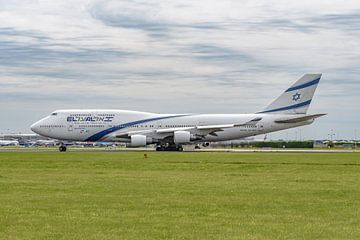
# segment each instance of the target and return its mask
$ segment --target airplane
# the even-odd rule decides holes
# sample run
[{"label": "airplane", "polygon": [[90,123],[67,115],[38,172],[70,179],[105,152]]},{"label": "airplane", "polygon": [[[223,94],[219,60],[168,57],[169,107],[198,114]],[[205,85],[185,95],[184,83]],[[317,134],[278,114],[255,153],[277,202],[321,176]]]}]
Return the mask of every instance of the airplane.
[{"label": "airplane", "polygon": [[[31,130],[40,135],[63,141],[104,142],[123,142],[128,147],[144,147],[150,144],[156,144],[156,151],[183,151],[183,145],[216,142],[244,138],[311,124],[317,118],[327,114],[306,114],[322,74],[306,74],[284,91],[280,96],[264,109],[252,114],[162,114],[124,110],[76,109],[54,111],[48,116],[38,121],[31,126]],[[59,148],[61,152],[66,151],[66,144],[61,144]]]},{"label": "airplane", "polygon": [[0,140],[0,146],[18,146],[19,144],[20,143],[16,140]]},{"label": "airplane", "polygon": [[40,139],[38,140],[37,140],[34,142],[33,143],[31,146],[38,146],[53,147],[58,145],[58,141],[56,140],[48,140]]},{"label": "airplane", "polygon": [[[22,133],[8,133],[4,134],[0,134],[0,139],[16,141],[18,142],[18,145],[25,146],[31,146],[33,142],[37,140],[39,137],[40,136],[36,134]],[[1,142],[0,144],[1,146]]]}]

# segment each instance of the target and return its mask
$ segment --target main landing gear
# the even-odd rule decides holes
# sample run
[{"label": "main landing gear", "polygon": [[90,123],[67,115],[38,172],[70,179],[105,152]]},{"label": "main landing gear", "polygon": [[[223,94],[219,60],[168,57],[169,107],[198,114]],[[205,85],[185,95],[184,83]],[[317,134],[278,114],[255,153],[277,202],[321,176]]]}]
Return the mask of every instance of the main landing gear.
[{"label": "main landing gear", "polygon": [[170,145],[159,145],[156,147],[156,151],[179,151],[179,152],[183,151],[183,147],[179,145],[172,145],[168,144]]},{"label": "main landing gear", "polygon": [[67,148],[68,147],[61,145],[63,146],[59,146],[59,151],[62,152],[66,152]]}]

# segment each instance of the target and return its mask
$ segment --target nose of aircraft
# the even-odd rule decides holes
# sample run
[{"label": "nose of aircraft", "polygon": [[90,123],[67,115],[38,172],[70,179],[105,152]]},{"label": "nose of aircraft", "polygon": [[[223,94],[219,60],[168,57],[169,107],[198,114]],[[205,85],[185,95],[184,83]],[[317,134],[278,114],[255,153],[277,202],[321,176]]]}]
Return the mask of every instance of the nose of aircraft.
[{"label": "nose of aircraft", "polygon": [[39,129],[40,121],[42,120],[38,121],[31,125],[31,127],[30,127],[33,132],[38,133],[39,133]]}]

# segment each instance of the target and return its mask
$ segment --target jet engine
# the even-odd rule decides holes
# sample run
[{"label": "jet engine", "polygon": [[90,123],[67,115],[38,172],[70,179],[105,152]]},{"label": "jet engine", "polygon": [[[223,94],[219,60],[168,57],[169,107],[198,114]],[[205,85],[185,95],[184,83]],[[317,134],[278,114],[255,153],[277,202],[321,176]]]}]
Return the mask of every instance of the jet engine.
[{"label": "jet engine", "polygon": [[132,147],[142,147],[146,146],[147,142],[147,137],[143,135],[132,135],[131,138],[130,144],[127,146]]},{"label": "jet engine", "polygon": [[184,131],[175,131],[174,134],[174,143],[177,144],[190,143],[191,136],[190,132]]}]

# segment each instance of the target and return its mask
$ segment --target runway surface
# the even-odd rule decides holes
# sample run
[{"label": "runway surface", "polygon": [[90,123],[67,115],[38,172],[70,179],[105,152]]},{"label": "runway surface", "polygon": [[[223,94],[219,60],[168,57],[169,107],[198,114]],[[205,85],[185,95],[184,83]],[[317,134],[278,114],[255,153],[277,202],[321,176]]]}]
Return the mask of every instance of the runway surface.
[{"label": "runway surface", "polygon": [[[341,153],[360,152],[360,150],[348,149],[272,149],[268,148],[258,149],[227,149],[213,148],[193,149],[184,147],[184,152],[229,152],[238,153],[265,152],[272,153],[270,152],[279,153]],[[152,152],[156,150],[152,148],[74,148],[68,147],[68,152]],[[58,148],[0,148],[0,152],[58,152]]]}]

